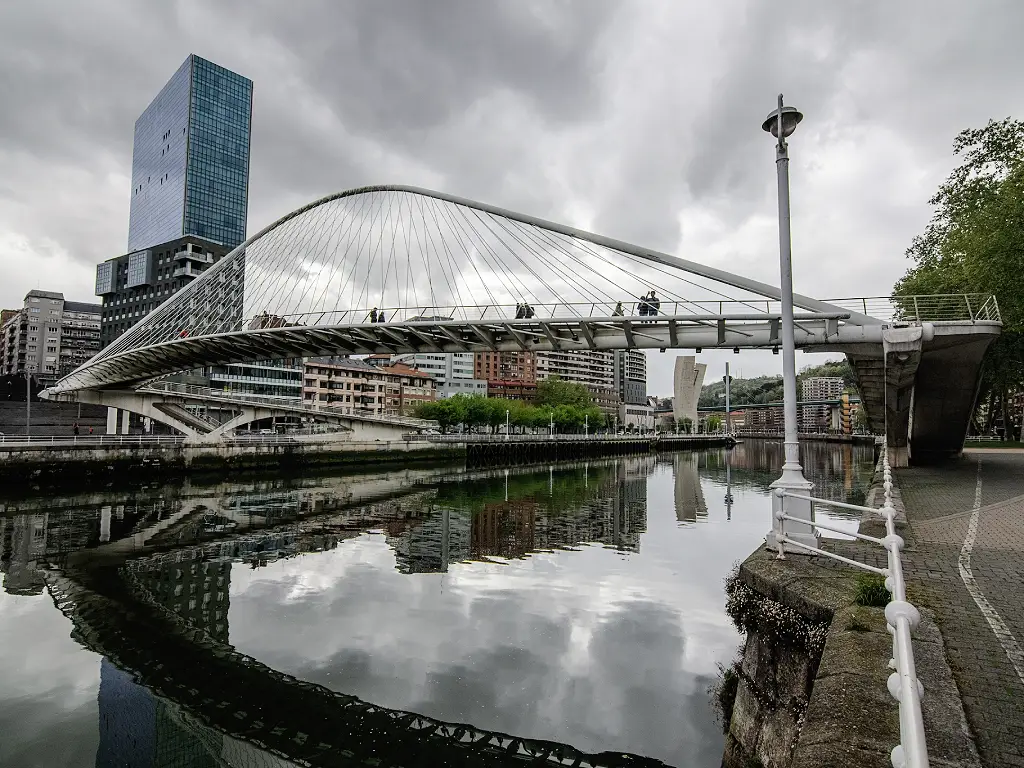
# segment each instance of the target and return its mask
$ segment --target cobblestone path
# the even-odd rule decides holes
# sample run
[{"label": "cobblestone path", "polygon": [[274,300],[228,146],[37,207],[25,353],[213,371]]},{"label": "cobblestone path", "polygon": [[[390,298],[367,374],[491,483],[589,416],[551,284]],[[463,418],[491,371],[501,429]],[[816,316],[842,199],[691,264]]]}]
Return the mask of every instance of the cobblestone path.
[{"label": "cobblestone path", "polygon": [[897,477],[908,519],[907,580],[910,601],[924,604],[934,612],[984,766],[994,768],[1024,768],[1024,548],[1024,451],[968,451],[959,462],[935,467],[914,467],[898,470]]}]

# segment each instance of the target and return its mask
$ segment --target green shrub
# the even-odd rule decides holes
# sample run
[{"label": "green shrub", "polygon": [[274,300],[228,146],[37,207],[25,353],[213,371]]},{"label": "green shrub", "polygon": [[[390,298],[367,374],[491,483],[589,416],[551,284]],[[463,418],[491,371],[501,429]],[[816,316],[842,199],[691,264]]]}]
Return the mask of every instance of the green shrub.
[{"label": "green shrub", "polygon": [[713,696],[716,708],[716,716],[723,729],[723,733],[728,733],[733,709],[740,680],[740,663],[738,659],[729,666],[718,664],[720,675],[719,679],[711,687],[710,692]]},{"label": "green shrub", "polygon": [[864,574],[857,578],[854,601],[858,605],[872,607],[885,607],[891,599],[890,591],[885,587],[884,580],[881,576],[874,574]]}]

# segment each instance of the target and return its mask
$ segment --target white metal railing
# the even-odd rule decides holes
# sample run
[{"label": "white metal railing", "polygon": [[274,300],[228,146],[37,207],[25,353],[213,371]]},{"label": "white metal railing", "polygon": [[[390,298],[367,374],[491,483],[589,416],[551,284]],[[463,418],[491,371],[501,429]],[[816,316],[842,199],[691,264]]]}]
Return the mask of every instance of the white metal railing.
[{"label": "white metal railing", "polygon": [[1001,316],[995,295],[990,294],[938,294],[928,295],[827,299],[827,303],[884,320],[917,324],[924,322],[1001,322]]},{"label": "white metal railing", "polygon": [[7,448],[51,445],[55,447],[82,446],[148,446],[166,444],[177,444],[184,440],[184,436],[162,435],[52,435],[44,436],[6,435],[0,434],[0,445]]},{"label": "white metal railing", "polygon": [[[781,316],[781,301],[766,298],[678,300],[664,298],[652,307],[650,303],[624,297],[624,301],[561,302],[526,304],[441,305],[366,307],[318,312],[301,312],[278,315],[259,314],[242,320],[241,327],[249,330],[297,326],[311,327],[368,324],[379,318],[382,323],[405,323],[419,321],[506,321],[516,319],[554,320],[581,319],[604,319],[621,316],[634,320],[655,316],[683,318],[688,315],[704,318],[722,316],[761,321]],[[1000,321],[999,308],[992,294],[942,294],[938,295],[842,298],[825,300],[836,307],[884,320],[913,323],[951,321]]]},{"label": "white metal railing", "polygon": [[141,388],[140,392],[154,392],[195,396],[197,399],[230,404],[247,404],[262,405],[312,415],[340,416],[360,421],[381,422],[415,428],[437,427],[436,421],[415,418],[390,414],[378,414],[372,411],[347,413],[343,408],[328,404],[281,397],[265,396],[241,393],[166,381],[154,381]]},{"label": "white metal railing", "polygon": [[[881,508],[877,509],[798,494],[780,489],[775,491],[781,502],[779,511],[775,513],[774,529],[779,559],[785,559],[785,546],[828,557],[858,568],[884,576],[891,598],[885,610],[888,629],[893,638],[893,654],[888,666],[893,670],[887,681],[887,688],[899,704],[900,742],[891,752],[891,761],[894,768],[929,768],[921,705],[924,689],[917,677],[911,635],[920,622],[920,612],[907,599],[901,557],[904,541],[895,531],[895,510],[892,497],[893,481],[886,449],[883,445],[880,463],[882,467],[884,500]],[[885,521],[886,537],[879,538],[843,530],[817,522],[810,523],[816,528],[845,534],[884,548],[887,553],[887,568],[879,568],[815,547],[804,544],[786,536],[784,524],[788,521],[808,525],[806,520],[785,514],[785,501],[789,497],[803,502],[880,515]]]},{"label": "white metal railing", "polygon": [[[133,435],[59,436],[40,436],[0,435],[0,451],[73,448],[165,448],[181,445],[188,440],[183,436],[138,434]],[[191,442],[196,447],[244,445],[277,445],[318,444],[324,441],[309,440],[305,432],[266,435],[241,433],[224,437],[215,443]],[[358,441],[348,440],[338,442],[348,448],[359,445],[386,446],[390,444],[423,440],[423,435],[411,434],[395,440]]]},{"label": "white metal railing", "polygon": [[[603,433],[580,434],[576,433],[556,433],[552,434],[547,431],[542,431],[532,434],[515,434],[507,435],[503,432],[492,434],[459,433],[447,434],[428,434],[418,436],[434,442],[451,442],[456,443],[465,442],[481,443],[532,442],[553,440],[562,441],[596,442],[605,441],[637,441],[644,440],[653,441],[667,437],[675,438],[676,436],[664,432],[628,433],[613,434]],[[679,435],[680,439],[696,440],[716,436],[715,434]]]}]

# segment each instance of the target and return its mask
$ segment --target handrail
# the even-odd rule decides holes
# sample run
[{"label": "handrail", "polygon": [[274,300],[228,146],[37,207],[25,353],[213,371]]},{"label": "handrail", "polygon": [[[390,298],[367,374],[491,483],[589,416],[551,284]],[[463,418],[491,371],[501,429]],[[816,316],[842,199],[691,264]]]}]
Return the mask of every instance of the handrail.
[{"label": "handrail", "polygon": [[436,426],[436,421],[387,414],[355,413],[345,413],[330,405],[315,404],[300,400],[270,397],[226,391],[169,381],[156,381],[143,386],[140,391],[190,395],[213,401],[264,405],[314,415],[318,414],[349,418],[359,421],[382,422],[416,428],[425,428]]},{"label": "handrail", "polygon": [[[779,511],[774,514],[775,539],[778,543],[778,559],[785,559],[786,546],[824,556],[885,577],[885,584],[892,597],[885,609],[886,622],[893,639],[893,654],[888,666],[894,670],[887,680],[887,688],[899,704],[900,743],[893,748],[890,759],[894,768],[928,768],[929,762],[921,706],[924,689],[917,677],[911,634],[920,623],[920,612],[907,600],[901,553],[905,542],[895,531],[895,510],[892,497],[893,484],[887,449],[883,446],[880,462],[882,469],[883,505],[879,509],[832,501],[779,489],[775,491],[781,502]],[[886,536],[881,539],[855,533],[856,538],[883,546],[887,553],[887,568],[879,568],[794,540],[785,534],[785,521],[799,522],[806,525],[808,521],[785,514],[785,501],[788,497],[805,502],[881,515],[885,522]],[[830,526],[812,522],[813,527],[834,531]]]}]

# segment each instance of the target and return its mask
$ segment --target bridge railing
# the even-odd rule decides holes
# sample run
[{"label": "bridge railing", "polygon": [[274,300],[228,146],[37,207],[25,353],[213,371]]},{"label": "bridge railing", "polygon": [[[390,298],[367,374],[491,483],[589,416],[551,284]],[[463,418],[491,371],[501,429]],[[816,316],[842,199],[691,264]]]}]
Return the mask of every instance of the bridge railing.
[{"label": "bridge railing", "polygon": [[[613,317],[648,318],[651,303],[629,298],[623,301],[542,303],[534,304],[429,305],[411,307],[366,307],[343,310],[275,315],[260,314],[242,321],[243,327],[252,330],[300,326],[307,327],[368,324],[373,322],[398,323],[422,321],[497,322],[520,319],[605,319]],[[781,302],[769,299],[751,298],[744,300],[727,299],[689,300],[658,299],[654,309],[656,315],[673,317],[698,316],[730,316],[777,317],[781,315]]]},{"label": "bridge railing", "polygon": [[[929,764],[921,706],[924,689],[917,677],[911,634],[920,623],[920,612],[907,600],[901,553],[905,542],[895,531],[895,509],[892,496],[893,482],[887,451],[883,446],[881,458],[884,497],[882,507],[877,509],[798,494],[780,489],[775,491],[782,501],[779,511],[775,513],[774,529],[779,559],[785,559],[786,546],[824,556],[884,577],[891,599],[885,609],[885,616],[894,644],[889,666],[893,671],[887,681],[887,689],[898,702],[901,742],[892,750],[891,759],[894,768],[928,768]],[[803,502],[881,516],[885,522],[886,536],[881,538],[855,533],[815,521],[811,523],[815,528],[848,535],[884,548],[887,554],[887,568],[879,568],[794,540],[786,535],[786,521],[807,524],[806,520],[785,514],[785,501],[789,497]]]},{"label": "bridge railing", "polygon": [[594,433],[587,434],[565,433],[550,433],[545,431],[532,434],[439,434],[417,435],[419,439],[426,439],[432,442],[447,443],[473,443],[536,442],[553,440],[570,442],[635,441],[655,441],[663,438],[698,440],[713,437],[727,437],[723,434],[675,435],[664,432],[651,431],[644,434],[624,434]]},{"label": "bridge railing", "polygon": [[[782,313],[781,302],[756,296],[746,299],[656,299],[657,303],[624,296],[622,301],[575,302],[462,305],[440,305],[363,307],[344,310],[269,315],[262,313],[236,322],[236,326],[207,329],[202,333],[215,333],[239,329],[254,330],[293,327],[312,327],[432,321],[439,322],[490,323],[521,319],[549,320],[626,318],[635,319],[653,316],[704,318],[718,316],[748,317],[752,319],[780,317]],[[843,298],[825,300],[838,307],[885,320],[898,320],[906,322],[975,321],[1000,321],[999,310],[992,294],[948,294],[922,296]]]},{"label": "bridge railing", "polygon": [[828,299],[823,301],[837,306],[884,320],[917,324],[924,322],[1001,322],[1001,316],[995,295],[989,294],[936,294],[900,296]]},{"label": "bridge railing", "polygon": [[185,440],[184,436],[170,435],[73,435],[50,435],[44,436],[6,435],[0,434],[0,448],[31,447],[51,446],[55,448],[81,446],[86,447],[110,447],[155,446],[179,444]]},{"label": "bridge railing", "polygon": [[433,421],[391,414],[362,413],[358,412],[349,413],[338,407],[326,404],[240,393],[167,381],[156,381],[146,385],[141,391],[186,395],[213,402],[238,403],[261,405],[314,415],[322,415],[343,417],[361,421],[381,422],[414,428],[426,428],[437,425]]}]

